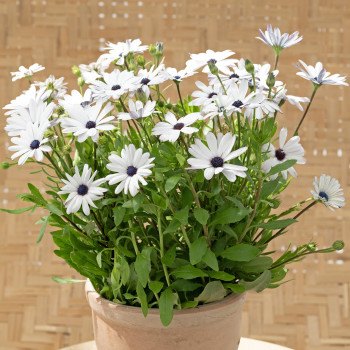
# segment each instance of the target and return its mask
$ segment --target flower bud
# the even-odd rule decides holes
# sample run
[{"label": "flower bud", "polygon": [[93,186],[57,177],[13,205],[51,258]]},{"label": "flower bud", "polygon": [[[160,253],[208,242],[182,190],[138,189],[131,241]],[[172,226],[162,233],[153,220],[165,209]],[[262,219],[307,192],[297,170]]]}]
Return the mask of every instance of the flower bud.
[{"label": "flower bud", "polygon": [[129,70],[132,71],[136,69],[136,65],[134,60],[131,60],[128,65],[129,66]]},{"label": "flower bud", "polygon": [[274,74],[271,71],[268,75],[266,82],[267,85],[270,89],[274,87],[276,79],[275,78]]},{"label": "flower bud", "polygon": [[43,136],[45,137],[43,138],[47,138],[50,139],[54,137],[55,135],[55,134],[54,130],[50,129],[49,129],[45,131]]},{"label": "flower bud", "polygon": [[156,47],[152,44],[150,45],[149,46],[149,52],[153,57],[156,53]]},{"label": "flower bud", "polygon": [[163,108],[164,106],[164,102],[160,100],[157,102],[157,103],[160,108]]},{"label": "flower bud", "polygon": [[80,77],[81,77],[81,72],[78,66],[74,65],[72,68],[72,71],[75,76]]},{"label": "flower bud", "polygon": [[138,90],[137,88],[136,95],[135,93],[137,100],[139,100],[144,103],[148,102],[147,101],[147,96],[145,92],[140,88]]},{"label": "flower bud", "polygon": [[156,50],[155,55],[158,59],[162,57],[163,55],[163,42],[157,42],[155,48],[156,46]]},{"label": "flower bud", "polygon": [[6,170],[6,169],[10,168],[11,164],[10,163],[5,161],[5,162],[0,163],[0,169]]},{"label": "flower bud", "polygon": [[166,108],[168,109],[172,109],[173,105],[171,103],[167,103],[169,104],[166,104]]},{"label": "flower bud", "polygon": [[145,58],[143,57],[145,56],[140,55],[139,54],[136,58],[137,63],[141,66],[144,67],[146,62]]},{"label": "flower bud", "polygon": [[56,114],[59,116],[63,115],[65,112],[64,107],[60,106],[56,109]]},{"label": "flower bud", "polygon": [[177,113],[175,114],[179,113],[179,108],[177,106],[173,106],[173,109],[174,113]]},{"label": "flower bud", "polygon": [[281,99],[281,101],[280,101],[278,106],[280,107],[283,106],[286,101],[285,99]]},{"label": "flower bud", "polygon": [[337,250],[341,250],[343,249],[345,245],[343,241],[338,240],[334,242],[332,246],[333,249]]},{"label": "flower bud", "polygon": [[245,62],[245,68],[247,72],[253,75],[255,74],[255,70],[254,65],[250,60],[246,59]]},{"label": "flower bud", "polygon": [[218,69],[215,63],[217,62],[213,59],[212,59],[208,61],[208,66],[210,70],[210,72],[214,75],[218,75]]},{"label": "flower bud", "polygon": [[315,251],[317,248],[317,244],[314,242],[310,242],[312,243],[307,244],[307,250],[311,251]]},{"label": "flower bud", "polygon": [[79,77],[78,80],[78,84],[81,88],[85,83],[85,82],[83,78],[81,77]]}]

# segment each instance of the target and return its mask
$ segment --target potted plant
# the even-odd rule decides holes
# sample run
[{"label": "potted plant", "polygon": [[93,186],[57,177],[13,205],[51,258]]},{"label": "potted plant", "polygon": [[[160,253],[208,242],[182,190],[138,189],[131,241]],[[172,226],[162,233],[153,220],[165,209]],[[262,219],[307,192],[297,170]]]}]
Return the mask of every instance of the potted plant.
[{"label": "potted plant", "polygon": [[[162,43],[143,47],[140,40],[129,40],[115,44],[108,43],[106,50],[95,63],[73,67],[80,91],[74,90],[69,94],[63,79],[51,76],[44,82],[31,83],[33,73],[44,68],[36,64],[13,73],[13,80],[26,77],[31,87],[5,107],[8,117],[5,129],[11,138],[12,159],[18,158],[19,165],[35,161],[48,180],[45,195],[28,182],[29,192],[18,196],[32,205],[22,209],[2,211],[19,214],[41,207],[49,211],[41,220],[40,241],[48,224],[53,230],[51,234],[58,249],[54,252],[87,279],[86,292],[93,314],[95,337],[98,349],[212,349],[237,349],[240,337],[241,310],[247,291],[252,290],[258,292],[281,285],[287,273],[287,265],[311,254],[330,253],[343,248],[344,243],[338,240],[325,249],[318,249],[316,243],[309,242],[294,249],[288,248],[278,259],[269,249],[269,242],[287,233],[289,226],[297,222],[297,218],[320,202],[333,210],[346,204],[338,181],[324,174],[315,178],[313,194],[285,211],[280,210],[280,195],[297,175],[295,166],[306,162],[298,133],[318,89],[323,85],[348,85],[343,76],[328,74],[319,61],[314,68],[300,61],[298,75],[312,82],[313,92],[310,99],[288,95],[285,85],[277,80],[279,55],[282,50],[301,41],[298,32],[281,35],[279,29],[270,27],[259,38],[274,49],[276,59],[274,69],[268,64],[254,64],[248,60],[234,58],[231,50],[192,54],[184,69],[165,68]],[[278,129],[279,115],[286,100],[303,111],[302,103],[309,103],[294,132]],[[192,95],[184,99],[180,93],[183,79],[198,73],[200,78]],[[173,103],[166,95],[168,88],[177,91],[178,101]],[[53,277],[56,282],[78,282],[74,280]],[[3,162],[1,168],[7,168],[17,163]],[[150,61],[145,58],[148,49]]]}]

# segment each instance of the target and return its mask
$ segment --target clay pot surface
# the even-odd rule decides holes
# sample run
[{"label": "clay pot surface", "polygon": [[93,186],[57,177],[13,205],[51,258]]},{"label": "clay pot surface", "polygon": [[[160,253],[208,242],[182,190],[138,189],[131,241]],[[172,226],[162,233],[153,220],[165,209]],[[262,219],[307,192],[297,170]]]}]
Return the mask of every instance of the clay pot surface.
[{"label": "clay pot surface", "polygon": [[246,297],[246,293],[227,296],[221,301],[199,306],[193,309],[175,310],[172,322],[168,327],[164,327],[161,323],[158,309],[149,309],[147,319],[143,316],[141,308],[116,304],[101,297],[94,289],[89,279],[85,288],[87,299],[92,310],[94,333],[98,350],[211,350],[237,350],[240,340],[242,307]]}]

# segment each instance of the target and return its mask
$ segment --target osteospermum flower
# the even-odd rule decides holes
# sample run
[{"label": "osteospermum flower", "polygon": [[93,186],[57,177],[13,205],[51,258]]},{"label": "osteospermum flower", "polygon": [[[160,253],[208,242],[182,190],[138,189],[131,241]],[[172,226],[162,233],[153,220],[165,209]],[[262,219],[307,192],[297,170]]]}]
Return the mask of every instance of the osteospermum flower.
[{"label": "osteospermum flower", "polygon": [[75,168],[75,174],[72,176],[66,173],[67,180],[63,179],[60,180],[66,185],[57,193],[62,194],[69,194],[69,195],[65,202],[65,206],[67,209],[67,214],[78,212],[81,206],[85,215],[90,215],[90,206],[97,208],[93,201],[99,200],[103,197],[103,193],[107,191],[107,189],[99,187],[102,183],[106,182],[106,179],[102,179],[94,180],[97,172],[96,170],[91,176],[92,170],[86,163],[83,169],[82,175],[80,175],[79,170],[77,166]]},{"label": "osteospermum flower", "polygon": [[300,42],[303,38],[303,36],[298,36],[300,32],[296,31],[290,35],[288,33],[284,33],[282,36],[279,28],[272,28],[271,24],[269,24],[265,33],[259,28],[260,36],[256,38],[260,40],[266,44],[272,47],[275,51],[277,55],[285,48],[292,46]]},{"label": "osteospermum flower", "polygon": [[160,64],[158,67],[152,66],[149,70],[145,69],[143,69],[139,70],[137,77],[137,89],[141,89],[146,95],[148,99],[150,92],[149,87],[153,85],[157,85],[167,80],[167,76],[166,78],[163,73],[164,69],[164,64]]},{"label": "osteospermum flower", "polygon": [[303,111],[303,108],[301,104],[302,103],[310,102],[310,99],[306,97],[300,97],[291,95],[287,95],[287,90],[284,88],[278,90],[273,98],[273,101],[278,104],[282,101],[280,100],[287,100],[290,104],[294,105],[301,111]]},{"label": "osteospermum flower", "polygon": [[151,162],[155,159],[153,158],[149,158],[150,154],[148,153],[142,153],[142,149],[140,148],[136,150],[135,146],[132,144],[125,147],[121,152],[121,156],[113,154],[108,157],[110,163],[105,166],[116,174],[107,175],[106,180],[108,180],[110,185],[119,184],[114,191],[117,194],[124,190],[125,195],[130,192],[131,196],[135,196],[137,194],[140,187],[139,182],[143,185],[148,185],[144,177],[151,175],[152,171],[149,169],[156,165]]},{"label": "osteospermum flower", "polygon": [[199,81],[195,81],[197,82],[195,83],[200,90],[197,90],[193,92],[191,96],[195,98],[195,99],[189,102],[190,107],[191,106],[202,106],[204,107],[213,103],[215,99],[222,91],[221,85],[207,86],[203,83]]},{"label": "osteospermum flower", "polygon": [[346,78],[345,76],[341,76],[338,74],[329,75],[332,73],[326,71],[321,62],[316,63],[315,67],[306,65],[306,63],[301,60],[299,60],[303,68],[299,65],[295,66],[302,72],[297,72],[296,74],[303,78],[311,81],[317,85],[343,85],[348,86],[349,84],[345,82]]},{"label": "osteospermum flower", "polygon": [[173,113],[169,112],[165,116],[166,122],[160,122],[156,124],[152,131],[152,135],[160,135],[159,139],[162,141],[166,141],[175,142],[180,136],[181,132],[187,134],[191,134],[198,131],[198,129],[194,127],[190,127],[194,122],[201,118],[201,113],[192,113],[185,116],[177,120]]},{"label": "osteospermum flower", "polygon": [[21,66],[17,69],[20,69],[16,72],[11,72],[12,77],[12,81],[15,81],[19,79],[25,78],[29,78],[35,73],[43,70],[46,68],[36,63],[27,68],[23,67],[25,66]]},{"label": "osteospermum flower", "polygon": [[244,116],[250,120],[248,121],[253,121],[254,117],[258,120],[262,119],[265,116],[273,116],[273,114],[277,111],[281,113],[283,113],[282,112],[279,107],[275,102],[271,100],[263,93],[258,93],[250,99],[250,103],[246,107],[246,108],[244,112]]},{"label": "osteospermum flower", "polygon": [[35,82],[35,84],[34,85],[39,87],[40,88],[46,88],[46,90],[50,91],[50,94],[53,99],[59,99],[63,97],[66,93],[67,89],[66,85],[68,84],[64,82],[64,77],[63,77],[56,79],[54,75],[50,75],[45,81],[46,82]]},{"label": "osteospermum flower", "polygon": [[194,72],[191,68],[187,67],[184,69],[179,71],[174,68],[168,67],[170,68],[166,68],[162,73],[166,79],[167,80],[172,80],[177,82],[181,82],[183,79],[195,75],[193,74],[197,74],[197,72]]},{"label": "osteospermum flower", "polygon": [[79,65],[80,72],[82,77],[86,83],[91,83],[96,80],[103,77],[102,75],[109,66],[110,65],[110,61],[104,57],[104,55],[100,56],[96,62],[93,62],[88,65],[82,64]]},{"label": "osteospermum flower", "polygon": [[339,182],[335,178],[331,178],[331,176],[326,176],[324,173],[319,179],[315,176],[315,181],[313,182],[315,190],[310,191],[312,194],[314,199],[322,202],[322,203],[333,211],[335,210],[332,208],[339,208],[345,206],[345,200],[343,190],[340,186]]},{"label": "osteospermum flower", "polygon": [[235,111],[240,112],[241,112],[243,108],[250,104],[250,103],[252,99],[255,94],[256,93],[252,92],[247,95],[247,93],[249,89],[247,80],[242,80],[244,81],[241,81],[239,85],[238,85],[234,83],[232,84],[227,92],[228,95],[231,99],[231,103],[232,101],[230,108],[228,109],[228,113]]},{"label": "osteospermum flower", "polygon": [[68,94],[65,95],[63,100],[61,100],[59,104],[63,106],[65,110],[70,111],[71,107],[78,105],[79,105],[84,108],[87,106],[91,105],[93,102],[93,97],[92,92],[90,89],[86,89],[86,90],[83,96],[79,91],[75,90],[72,90],[70,95]]},{"label": "osteospermum flower", "polygon": [[231,50],[227,50],[220,52],[215,52],[211,50],[208,50],[204,53],[194,54],[190,54],[191,59],[186,62],[186,64],[189,69],[196,70],[204,66],[202,71],[206,73],[210,72],[208,65],[210,61],[217,66],[218,70],[226,74],[230,74],[230,71],[228,67],[233,65],[238,60],[227,58],[235,54]]},{"label": "osteospermum flower", "polygon": [[[263,145],[263,152],[267,152],[269,159],[262,163],[262,169],[264,173],[268,173],[272,167],[287,161],[288,160],[297,160],[296,164],[305,164],[306,160],[304,157],[304,151],[303,147],[299,144],[300,138],[299,136],[294,136],[286,143],[287,133],[287,128],[282,128],[280,132],[279,141],[279,148],[277,149],[270,143]],[[289,172],[293,177],[297,177],[297,173],[293,167],[290,168],[281,172],[284,179],[288,179],[287,178]],[[273,180],[277,178],[278,174],[273,175],[269,177]]]},{"label": "osteospermum flower", "polygon": [[214,103],[209,104],[202,108],[201,113],[203,115],[204,115],[203,119],[210,118],[214,118],[215,116],[219,116],[220,118],[224,118],[224,112],[228,113],[232,112],[233,108],[233,104],[234,102],[231,96],[224,95],[220,93],[213,99]]},{"label": "osteospermum flower", "polygon": [[60,120],[63,133],[72,133],[78,137],[78,142],[84,142],[88,137],[92,138],[93,142],[97,142],[99,138],[99,131],[113,130],[115,127],[112,122],[115,117],[113,116],[107,116],[108,114],[114,107],[111,103],[107,103],[102,109],[102,102],[98,102],[94,105],[90,105],[83,107],[80,105],[72,105],[69,110],[69,117],[61,117]]},{"label": "osteospermum flower", "polygon": [[124,112],[119,113],[118,115],[118,119],[125,120],[137,119],[147,117],[151,115],[153,114],[151,113],[158,113],[160,112],[153,110],[155,109],[156,101],[148,101],[144,106],[141,101],[137,100],[136,103],[131,99],[129,99],[129,111],[128,113]]},{"label": "osteospermum flower", "polygon": [[208,146],[205,146],[199,139],[195,139],[195,144],[189,148],[189,153],[195,157],[188,159],[188,163],[191,165],[191,169],[205,169],[204,176],[207,180],[211,179],[213,176],[222,172],[227,179],[231,182],[235,181],[237,176],[244,178],[246,177],[246,167],[227,163],[231,160],[238,157],[247,150],[247,147],[243,147],[234,151],[232,151],[235,142],[236,136],[229,133],[224,135],[220,133],[216,136],[211,132],[209,132],[206,137]]},{"label": "osteospermum flower", "polygon": [[13,159],[20,157],[17,164],[22,165],[26,162],[28,158],[34,158],[40,162],[42,161],[44,156],[43,152],[49,152],[52,150],[50,146],[46,145],[49,140],[48,138],[44,138],[44,133],[46,130],[45,124],[40,126],[36,123],[34,124],[28,124],[26,130],[21,133],[19,137],[14,137],[10,139],[15,145],[9,147],[9,151],[16,151],[10,158]]}]

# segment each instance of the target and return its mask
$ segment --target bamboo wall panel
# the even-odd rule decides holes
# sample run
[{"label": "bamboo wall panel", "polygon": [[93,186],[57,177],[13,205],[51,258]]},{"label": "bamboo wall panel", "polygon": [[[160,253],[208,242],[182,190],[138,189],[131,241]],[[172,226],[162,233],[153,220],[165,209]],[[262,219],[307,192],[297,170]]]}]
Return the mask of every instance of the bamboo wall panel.
[{"label": "bamboo wall panel", "polygon": [[[164,40],[166,65],[183,68],[189,52],[197,53],[208,49],[218,50],[232,49],[238,57],[246,57],[255,62],[272,62],[274,58],[271,49],[255,39],[259,28],[265,29],[268,23],[281,28],[282,32],[300,31],[305,37],[301,43],[282,52],[279,63],[280,73],[278,77],[287,83],[288,93],[300,96],[311,96],[312,84],[296,76],[295,64],[299,58],[313,65],[320,59],[331,73],[350,74],[350,4],[348,0],[296,0],[292,1],[254,0],[172,0],[115,1],[79,0],[0,0],[0,107],[5,105],[27,87],[27,81],[17,81],[12,84],[9,72],[36,62],[45,66],[46,70],[37,74],[34,80],[44,80],[49,74],[66,77],[71,89],[76,88],[75,79],[70,70],[71,65],[96,61],[105,41],[115,42],[138,37],[146,44]],[[291,265],[290,282],[277,289],[258,294],[250,293],[243,313],[243,335],[280,344],[299,350],[331,350],[350,349],[350,236],[348,230],[350,222],[350,205],[333,213],[326,208],[318,206],[291,229],[289,233],[274,243],[274,248],[281,253],[290,243],[299,244],[315,240],[323,247],[340,238],[347,244],[343,252],[311,257],[298,264]],[[50,279],[51,275],[78,278],[77,274],[53,254],[54,245],[48,233],[39,244],[35,244],[40,227],[34,224],[43,212],[30,215],[12,216],[0,212],[0,350],[51,350],[93,339],[90,312],[85,300],[82,285],[57,285]],[[306,151],[307,164],[296,168],[299,174],[284,195],[285,206],[309,197],[314,176],[324,172],[338,178],[344,188],[348,203],[350,191],[350,89],[345,87],[325,86],[318,91],[315,102],[301,132],[302,143]],[[0,207],[15,208],[25,206],[14,196],[24,191],[29,181],[42,188],[41,179],[28,173],[35,167],[27,165],[0,172]],[[292,131],[302,115],[294,106],[285,106],[280,122]],[[9,157],[7,149],[9,140],[3,129],[6,120],[3,116],[0,120],[0,158]],[[190,93],[194,88],[195,78],[186,82],[185,90]]]}]

